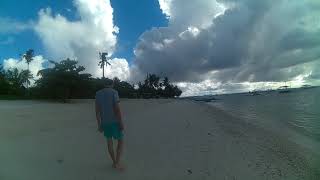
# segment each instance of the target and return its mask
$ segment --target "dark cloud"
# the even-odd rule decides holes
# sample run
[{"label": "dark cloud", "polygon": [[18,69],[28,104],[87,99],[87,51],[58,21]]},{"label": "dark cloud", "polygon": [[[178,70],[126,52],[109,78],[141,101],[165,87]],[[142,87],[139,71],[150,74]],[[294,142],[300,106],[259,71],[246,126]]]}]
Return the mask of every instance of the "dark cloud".
[{"label": "dark cloud", "polygon": [[[156,28],[143,34],[135,49],[136,58],[134,63],[136,74],[154,73],[168,76],[176,82],[200,82],[207,79],[213,79],[217,82],[223,83],[234,82],[232,83],[251,82],[278,82],[290,80],[300,75],[310,73],[315,67],[307,65],[310,63],[319,61],[320,53],[320,25],[317,21],[313,21],[320,11],[320,2],[306,0],[294,1],[281,0],[276,2],[269,0],[262,1],[252,0],[221,0],[217,2],[223,3],[229,8],[223,14],[212,19],[211,25],[206,27],[192,27],[193,22],[189,28],[183,31],[179,31],[171,26],[162,28]],[[187,27],[185,21],[182,27]],[[133,76],[134,79],[139,76]]]},{"label": "dark cloud", "polygon": [[320,30],[319,30],[315,32],[308,32],[302,29],[296,29],[298,30],[293,30],[293,31],[289,33],[285,36],[281,40],[279,44],[283,51],[284,50],[288,50],[303,49],[307,49],[317,47],[320,45]]}]

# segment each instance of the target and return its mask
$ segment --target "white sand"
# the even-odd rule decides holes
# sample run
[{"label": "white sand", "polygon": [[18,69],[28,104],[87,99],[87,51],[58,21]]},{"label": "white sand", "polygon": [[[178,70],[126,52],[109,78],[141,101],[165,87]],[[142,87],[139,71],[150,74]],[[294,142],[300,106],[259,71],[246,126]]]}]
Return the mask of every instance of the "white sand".
[{"label": "white sand", "polygon": [[226,179],[230,180],[289,179],[320,179],[320,167],[313,162],[319,160],[315,155],[282,137],[274,135],[267,131],[245,123],[238,119],[207,105],[186,100],[122,100],[124,119],[126,125],[125,140],[126,144],[124,162],[127,167],[126,171],[121,173],[112,169],[110,160],[106,153],[106,143],[104,137],[98,133],[94,113],[93,100],[83,100],[69,104],[29,101],[0,101],[0,180],[63,180],[140,179],[164,180],[169,179]]}]

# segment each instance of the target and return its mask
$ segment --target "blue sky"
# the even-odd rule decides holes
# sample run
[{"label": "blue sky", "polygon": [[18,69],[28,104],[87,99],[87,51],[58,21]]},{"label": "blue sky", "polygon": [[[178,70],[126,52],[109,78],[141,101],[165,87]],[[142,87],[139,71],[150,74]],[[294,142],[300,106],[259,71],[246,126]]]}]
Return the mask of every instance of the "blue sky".
[{"label": "blue sky", "polygon": [[109,58],[111,65],[106,68],[106,76],[112,78],[116,77],[134,83],[142,80],[149,73],[166,76],[183,90],[183,95],[194,95],[237,92],[275,88],[287,84],[293,87],[299,87],[304,84],[320,85],[320,24],[318,20],[320,16],[320,0],[302,0],[296,1],[280,0],[276,2],[272,0],[257,1],[253,0],[152,0],[47,0],[0,0],[0,63],[3,63],[5,69],[14,68],[22,69],[26,67],[25,62],[19,61],[19,54],[23,53],[30,48],[34,48],[37,58],[30,65],[33,74],[46,67],[47,60],[59,61],[68,57],[77,59],[80,64],[95,77],[101,77],[102,71],[98,65],[99,58],[98,52],[103,51],[113,55]]},{"label": "blue sky", "polygon": [[[67,9],[75,11],[71,1],[67,1],[59,0],[55,1],[47,0],[33,0],[35,1],[24,0],[18,1],[20,2],[9,0],[1,0],[0,5],[0,18],[4,18],[10,21],[25,23],[37,20],[39,10],[43,8],[50,7],[55,12],[62,14],[71,19],[75,19],[76,17],[73,13],[68,11]],[[0,44],[0,62],[7,58],[18,58],[20,54],[24,53],[27,49],[32,48],[36,51],[36,54],[45,54],[43,47],[39,38],[31,29],[17,33],[13,32],[4,33],[0,34],[0,41],[6,41],[8,38],[14,40],[9,43]]]},{"label": "blue sky", "polygon": [[[111,0],[111,4],[114,10],[114,24],[120,28],[120,31],[118,35],[117,49],[113,55],[113,56],[127,59],[130,64],[134,56],[133,49],[135,46],[140,35],[147,30],[149,30],[153,27],[158,27],[167,26],[168,21],[163,13],[162,13],[157,0],[138,0],[134,1],[122,0]],[[28,0],[21,0],[18,2],[10,0],[1,0],[0,5],[0,18],[4,18],[10,21],[12,21],[24,23],[37,21],[39,10],[49,7],[51,8],[54,14],[60,14],[71,21],[78,20],[80,19],[72,0],[33,0],[32,2]],[[45,50],[39,37],[31,29],[17,33],[0,33],[0,45],[0,64],[4,59],[11,58],[19,58],[19,54],[23,53],[30,48],[34,49],[36,54],[40,54],[45,56],[49,56]],[[9,42],[5,42],[9,39]]]},{"label": "blue sky", "polygon": [[111,4],[114,10],[114,16],[115,24],[120,28],[118,48],[114,56],[121,57],[125,58],[130,61],[133,57],[133,49],[135,46],[139,37],[143,33],[147,30],[151,30],[152,27],[162,27],[167,26],[168,22],[164,15],[161,11],[157,0],[111,0]]}]

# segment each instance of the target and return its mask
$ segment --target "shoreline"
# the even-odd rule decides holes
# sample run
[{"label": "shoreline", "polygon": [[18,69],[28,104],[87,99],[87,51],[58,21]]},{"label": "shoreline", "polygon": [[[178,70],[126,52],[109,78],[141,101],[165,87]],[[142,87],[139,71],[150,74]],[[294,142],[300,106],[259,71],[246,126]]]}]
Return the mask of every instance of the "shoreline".
[{"label": "shoreline", "polygon": [[303,147],[307,148],[314,153],[320,156],[320,152],[318,150],[320,147],[320,143],[319,138],[313,136],[308,133],[305,132],[305,130],[297,128],[288,123],[281,122],[276,122],[272,121],[267,124],[266,123],[262,124],[258,122],[253,122],[249,119],[242,119],[245,117],[237,117],[236,114],[230,113],[223,109],[214,106],[211,101],[210,103],[203,103],[212,108],[216,110],[217,110],[221,113],[223,113],[227,114],[234,119],[238,119],[240,121],[244,121],[254,126],[257,126],[257,128],[261,128],[273,134],[283,136],[281,137],[286,138],[289,140],[294,143],[296,143]]},{"label": "shoreline", "polygon": [[125,139],[126,145],[124,161],[127,167],[126,173],[120,174],[109,168],[110,160],[106,158],[105,149],[106,143],[101,134],[97,133],[94,115],[94,106],[93,100],[76,100],[69,104],[35,101],[0,101],[0,114],[5,118],[0,118],[0,139],[3,143],[4,148],[0,149],[0,166],[6,168],[0,169],[0,177],[11,179],[73,179],[99,179],[103,178],[122,179],[200,179],[312,179],[318,179],[320,175],[320,169],[318,165],[319,156],[279,135],[245,122],[205,103],[194,102],[190,100],[158,99],[143,100],[122,99],[121,103],[126,124]]},{"label": "shoreline", "polygon": [[[239,136],[245,136],[253,138],[254,143],[259,143],[264,142],[269,144],[261,144],[266,148],[276,153],[280,156],[286,156],[285,159],[291,161],[294,156],[297,159],[304,164],[302,167],[309,167],[316,171],[318,179],[320,176],[320,153],[317,149],[319,145],[315,138],[309,139],[309,137],[303,134],[300,134],[289,127],[285,130],[286,132],[281,134],[279,131],[270,129],[272,127],[263,127],[257,124],[245,121],[241,118],[227,112],[221,109],[215,107],[207,103],[199,103],[199,105],[208,106],[212,111],[219,112],[216,114],[224,115],[225,117],[220,119],[228,119],[229,123],[233,123],[233,125],[229,124],[232,126],[236,124],[240,126],[246,127],[246,131],[239,132]],[[308,143],[300,141],[296,141],[296,136],[304,140],[308,141]],[[235,129],[229,126],[224,128],[228,133],[228,129]],[[226,125],[226,122],[222,122],[223,126]],[[253,135],[256,135],[255,139]],[[292,155],[287,155],[287,153],[290,154]],[[295,166],[294,164],[291,165]]]}]

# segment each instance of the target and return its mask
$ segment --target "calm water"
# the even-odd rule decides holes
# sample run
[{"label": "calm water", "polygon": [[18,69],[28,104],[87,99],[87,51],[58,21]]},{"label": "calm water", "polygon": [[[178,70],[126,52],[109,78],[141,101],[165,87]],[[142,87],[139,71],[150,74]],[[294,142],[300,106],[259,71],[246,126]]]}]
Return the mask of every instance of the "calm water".
[{"label": "calm water", "polygon": [[291,129],[289,130],[320,142],[320,88],[314,88],[312,89],[298,89],[294,90],[290,93],[282,94],[275,92],[264,93],[258,96],[249,96],[244,94],[216,96],[221,100],[214,101],[210,104],[230,114],[241,118],[247,122],[266,127],[272,130],[279,131],[277,132],[287,129]]}]

